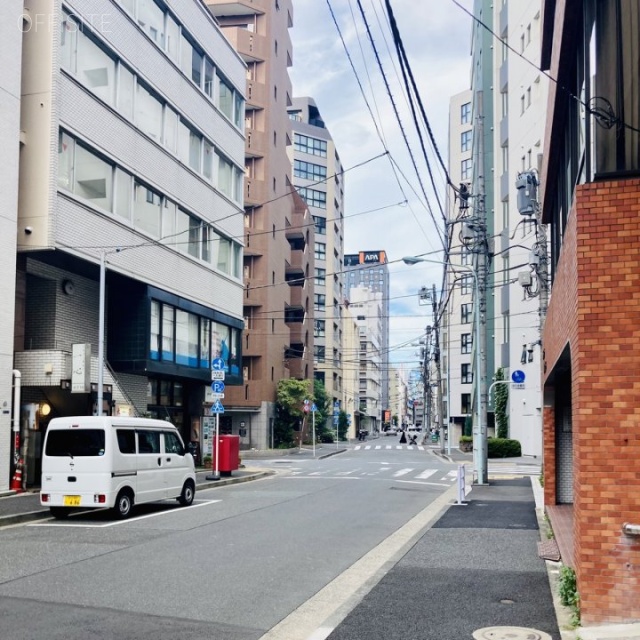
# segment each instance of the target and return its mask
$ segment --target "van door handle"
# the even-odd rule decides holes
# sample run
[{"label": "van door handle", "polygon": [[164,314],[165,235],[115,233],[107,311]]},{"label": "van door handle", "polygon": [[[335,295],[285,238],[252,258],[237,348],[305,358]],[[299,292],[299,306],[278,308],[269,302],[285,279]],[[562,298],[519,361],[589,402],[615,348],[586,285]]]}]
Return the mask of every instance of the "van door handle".
[{"label": "van door handle", "polygon": [[162,459],[160,456],[157,460],[158,464],[158,466],[162,466]]}]

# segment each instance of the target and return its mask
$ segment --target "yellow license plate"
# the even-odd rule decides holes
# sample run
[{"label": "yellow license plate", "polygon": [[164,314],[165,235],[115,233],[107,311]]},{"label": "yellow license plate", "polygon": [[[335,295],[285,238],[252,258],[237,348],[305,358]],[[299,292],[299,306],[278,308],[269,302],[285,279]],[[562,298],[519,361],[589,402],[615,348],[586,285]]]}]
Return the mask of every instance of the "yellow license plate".
[{"label": "yellow license plate", "polygon": [[81,502],[81,496],[75,495],[65,495],[63,501],[64,506],[80,506]]}]

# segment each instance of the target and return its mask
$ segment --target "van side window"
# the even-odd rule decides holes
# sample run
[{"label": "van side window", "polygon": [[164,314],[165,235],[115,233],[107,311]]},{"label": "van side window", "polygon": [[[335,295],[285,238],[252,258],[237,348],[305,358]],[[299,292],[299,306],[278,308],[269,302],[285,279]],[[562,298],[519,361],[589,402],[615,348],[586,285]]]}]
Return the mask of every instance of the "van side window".
[{"label": "van side window", "polygon": [[131,429],[116,429],[119,451],[124,454],[135,454],[135,431]]},{"label": "van side window", "polygon": [[138,438],[138,452],[141,454],[156,454],[160,453],[160,433],[157,431],[137,430]]},{"label": "van side window", "polygon": [[165,453],[172,453],[177,454],[183,456],[185,453],[184,447],[176,434],[171,432],[164,432],[165,446]]}]

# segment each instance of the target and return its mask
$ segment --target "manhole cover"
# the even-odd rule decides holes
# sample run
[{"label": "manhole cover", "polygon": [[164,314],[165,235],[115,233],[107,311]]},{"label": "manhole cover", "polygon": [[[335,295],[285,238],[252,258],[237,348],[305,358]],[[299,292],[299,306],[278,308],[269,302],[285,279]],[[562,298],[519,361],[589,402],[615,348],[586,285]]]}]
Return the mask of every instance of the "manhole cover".
[{"label": "manhole cover", "polygon": [[477,630],[472,634],[475,640],[552,640],[551,636],[544,632],[528,628],[504,626],[484,628]]}]

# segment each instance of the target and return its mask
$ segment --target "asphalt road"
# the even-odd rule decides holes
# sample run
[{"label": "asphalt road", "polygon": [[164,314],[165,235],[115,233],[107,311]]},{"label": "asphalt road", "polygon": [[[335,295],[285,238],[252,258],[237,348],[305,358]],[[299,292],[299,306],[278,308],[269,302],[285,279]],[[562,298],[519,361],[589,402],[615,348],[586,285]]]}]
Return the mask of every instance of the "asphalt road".
[{"label": "asphalt road", "polygon": [[414,543],[450,500],[455,482],[454,467],[424,449],[358,449],[321,460],[297,458],[253,463],[280,471],[269,479],[200,491],[192,508],[178,508],[174,502],[141,508],[136,516],[124,522],[113,521],[103,512],[75,516],[62,523],[50,520],[0,530],[0,611],[3,639],[36,639],[151,638],[157,640],[202,638],[228,640],[309,638],[329,618],[338,619],[346,615]]}]

